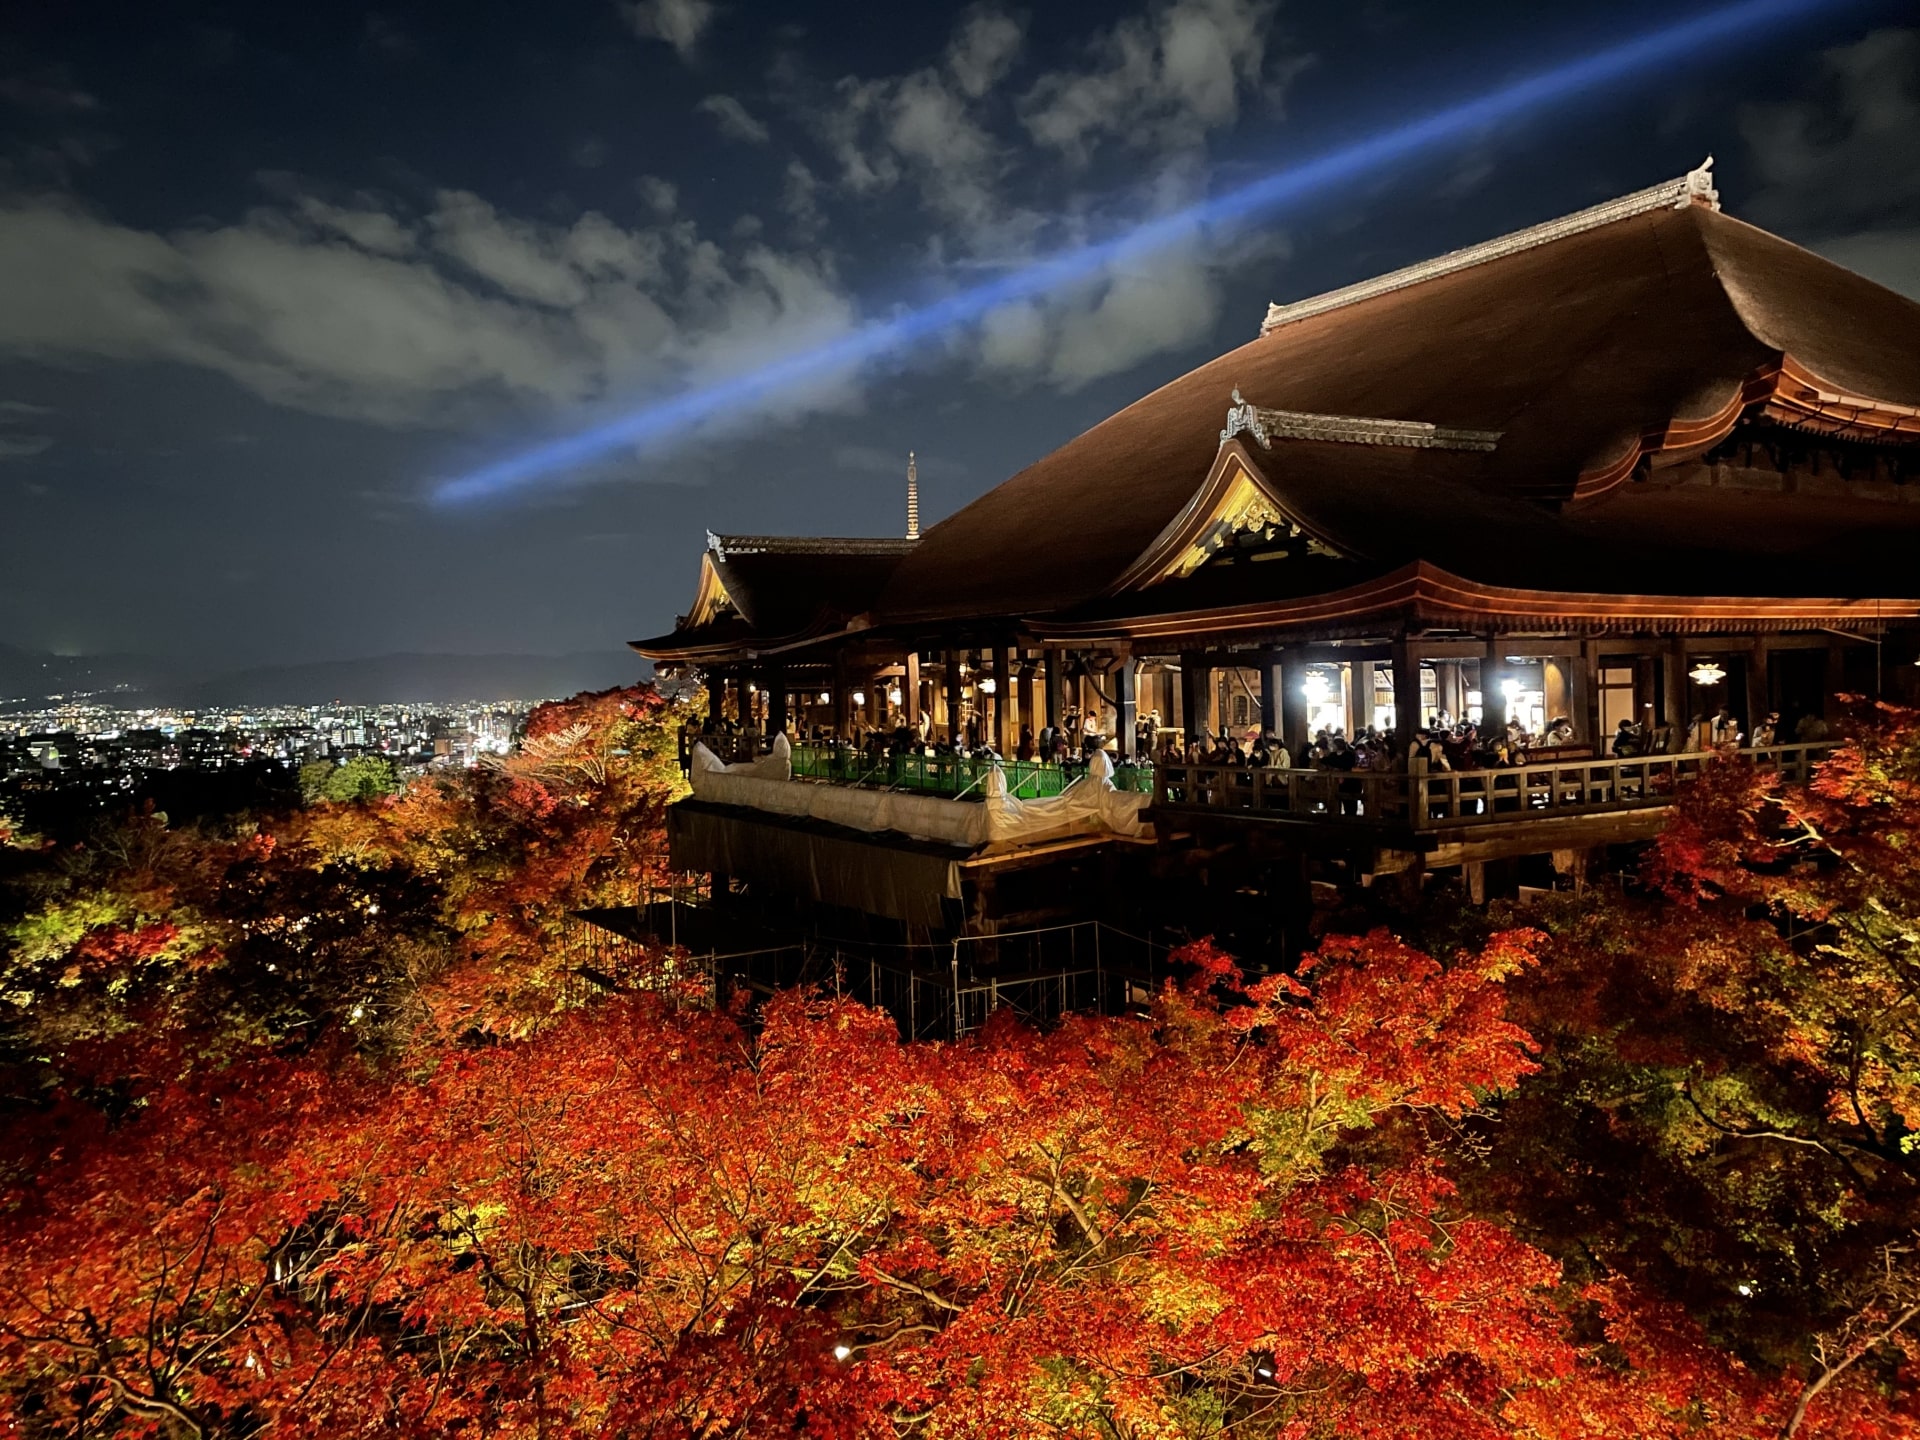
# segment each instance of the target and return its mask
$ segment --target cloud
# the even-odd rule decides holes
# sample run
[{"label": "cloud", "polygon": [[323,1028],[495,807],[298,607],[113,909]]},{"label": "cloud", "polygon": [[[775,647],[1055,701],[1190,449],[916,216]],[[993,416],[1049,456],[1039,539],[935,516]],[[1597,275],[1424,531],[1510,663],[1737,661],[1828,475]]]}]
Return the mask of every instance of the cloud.
[{"label": "cloud", "polygon": [[29,424],[36,418],[51,413],[47,407],[20,401],[0,401],[0,461],[29,458],[44,452],[54,444],[54,436],[17,428]]},{"label": "cloud", "polygon": [[[832,454],[832,463],[837,469],[873,474],[899,477],[904,490],[907,461],[907,452],[886,450],[870,445],[849,444],[836,447]],[[919,476],[930,479],[960,479],[971,473],[965,465],[935,456],[917,453],[915,462]]]},{"label": "cloud", "polygon": [[349,209],[333,205],[311,196],[299,196],[295,203],[300,215],[319,229],[340,236],[362,249],[379,255],[404,255],[414,248],[415,238],[410,230],[392,215],[371,208]]},{"label": "cloud", "polygon": [[0,431],[0,461],[28,458],[41,454],[53,445],[54,437],[43,434],[25,434]]},{"label": "cloud", "polygon": [[1815,247],[1828,258],[1912,299],[1920,300],[1920,227],[1866,231],[1820,243]]},{"label": "cloud", "polygon": [[641,198],[657,215],[671,215],[678,205],[678,191],[675,185],[661,177],[650,175],[643,175],[634,183]]},{"label": "cloud", "polygon": [[0,77],[0,100],[19,108],[44,115],[69,116],[97,111],[100,105],[97,97],[77,85],[66,66],[54,66],[31,72]]},{"label": "cloud", "polygon": [[1813,69],[1812,95],[1780,104],[1743,106],[1738,121],[1763,188],[1742,208],[1759,223],[1818,235],[1883,224],[1892,215],[1920,221],[1920,36],[1920,29],[1882,29],[1853,44],[1825,51]]},{"label": "cloud", "polygon": [[783,178],[782,207],[803,233],[811,233],[823,225],[824,219],[818,203],[819,181],[805,162],[795,159],[788,163]]},{"label": "cloud", "polygon": [[[371,211],[299,203],[253,212],[239,223],[161,233],[129,227],[57,199],[0,204],[0,357],[60,363],[81,360],[169,361],[216,372],[279,405],[390,425],[453,424],[496,412],[501,399],[546,410],[587,411],[654,389],[707,380],[747,361],[833,338],[854,324],[854,309],[825,260],[749,242],[725,250],[682,221],[630,231],[591,211],[567,226],[524,220],[468,192],[447,191],[422,218]],[[825,376],[780,402],[782,412],[852,403],[858,396],[841,374]]]},{"label": "cloud", "polygon": [[1920,298],[1920,96],[1920,29],[1881,29],[1852,44],[1825,51],[1812,68],[1808,95],[1781,103],[1748,105],[1739,112],[1740,128],[1761,187],[1740,209],[1749,219],[1801,239],[1835,261],[1909,296]]},{"label": "cloud", "polygon": [[947,52],[947,66],[962,94],[976,99],[986,94],[1005,76],[1018,54],[1024,38],[1023,26],[1018,20],[998,10],[982,7],[969,12],[962,20]]},{"label": "cloud", "polygon": [[715,120],[722,135],[728,138],[754,144],[765,144],[770,138],[768,128],[753,116],[738,99],[726,94],[713,94],[705,97],[695,107],[698,112],[709,115]]},{"label": "cloud", "polygon": [[661,40],[669,44],[684,58],[691,58],[702,36],[717,15],[718,7],[709,0],[637,0],[622,7],[630,25],[640,38]]},{"label": "cloud", "polygon": [[1096,62],[1087,68],[1043,76],[1023,98],[1022,121],[1033,140],[1081,163],[1102,143],[1114,139],[1134,149],[1174,149],[1198,144],[1209,132],[1237,122],[1244,96],[1260,86],[1266,62],[1267,36],[1273,12],[1272,0],[1172,0],[1144,16],[1124,19],[1091,45]]}]

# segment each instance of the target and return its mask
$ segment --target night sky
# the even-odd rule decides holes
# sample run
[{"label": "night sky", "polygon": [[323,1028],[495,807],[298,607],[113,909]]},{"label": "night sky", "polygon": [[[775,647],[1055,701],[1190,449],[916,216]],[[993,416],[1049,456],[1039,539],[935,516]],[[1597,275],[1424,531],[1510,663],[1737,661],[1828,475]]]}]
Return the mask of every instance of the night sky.
[{"label": "night sky", "polygon": [[916,449],[929,524],[1144,392],[1254,334],[1268,300],[1297,298],[1682,174],[1711,152],[1726,209],[1920,296],[1920,31],[1908,6],[1845,3],[1453,145],[1230,232],[1195,228],[1154,260],[924,341],[912,354],[740,409],[667,451],[629,452],[506,498],[462,507],[431,503],[435,483],[683,386],[710,383],[1063,247],[1101,238],[1331,145],[1702,7],[1623,0],[1561,4],[1168,0],[1013,7],[567,0],[545,5],[108,5],[22,0],[0,28],[0,642],[64,652],[140,651],[208,667],[418,651],[580,652],[667,630],[691,597],[703,531],[899,534],[906,451]]}]

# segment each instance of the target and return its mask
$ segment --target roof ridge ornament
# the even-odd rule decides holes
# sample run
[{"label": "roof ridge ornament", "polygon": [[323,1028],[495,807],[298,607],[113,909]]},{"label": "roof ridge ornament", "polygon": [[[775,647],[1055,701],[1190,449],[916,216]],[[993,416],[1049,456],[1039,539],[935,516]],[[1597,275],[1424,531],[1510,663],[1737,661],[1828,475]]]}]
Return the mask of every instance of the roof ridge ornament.
[{"label": "roof ridge ornament", "polygon": [[1699,167],[1676,179],[1462,249],[1455,250],[1373,278],[1287,304],[1271,303],[1260,329],[1262,339],[1282,326],[1477,266],[1641,214],[1661,210],[1680,210],[1698,202],[1718,212],[1720,199],[1713,183],[1713,157],[1708,156]]},{"label": "roof ridge ornament", "polygon": [[1261,407],[1246,401],[1237,387],[1232,391],[1233,404],[1219,438],[1222,445],[1240,434],[1249,434],[1265,449],[1271,449],[1275,439],[1297,439],[1429,449],[1492,452],[1504,432],[1441,426],[1429,422],[1313,413]]}]

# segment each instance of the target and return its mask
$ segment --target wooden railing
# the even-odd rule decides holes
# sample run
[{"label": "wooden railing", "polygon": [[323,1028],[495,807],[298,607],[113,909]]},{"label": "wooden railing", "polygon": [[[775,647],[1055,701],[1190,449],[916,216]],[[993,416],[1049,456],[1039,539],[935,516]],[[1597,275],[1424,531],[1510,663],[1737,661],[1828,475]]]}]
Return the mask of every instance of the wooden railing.
[{"label": "wooden railing", "polygon": [[[1668,805],[1679,783],[1728,758],[1726,752],[1700,752],[1619,759],[1583,759],[1492,769],[1422,772],[1287,770],[1199,764],[1158,765],[1154,772],[1155,807],[1237,811],[1271,818],[1394,825],[1425,830],[1543,817],[1626,811]],[[1764,747],[1731,752],[1782,779],[1804,781],[1833,746],[1824,744]]]}]

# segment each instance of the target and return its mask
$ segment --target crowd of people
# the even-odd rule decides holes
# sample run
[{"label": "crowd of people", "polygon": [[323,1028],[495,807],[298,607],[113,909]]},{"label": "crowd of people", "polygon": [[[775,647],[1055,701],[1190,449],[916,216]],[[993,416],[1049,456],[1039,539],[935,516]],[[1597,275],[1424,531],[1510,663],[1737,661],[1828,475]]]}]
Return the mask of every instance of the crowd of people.
[{"label": "crowd of people", "polygon": [[[1297,757],[1278,734],[1251,729],[1241,736],[1204,730],[1190,742],[1180,731],[1163,728],[1158,712],[1148,712],[1136,722],[1134,755],[1160,764],[1340,771],[1463,771],[1510,767],[1554,759],[1578,743],[1571,719],[1556,715],[1536,734],[1516,719],[1491,727],[1438,712],[1401,748],[1392,731],[1366,725],[1350,738],[1341,726],[1320,727]],[[1048,762],[1068,767],[1084,765],[1096,750],[1117,748],[1095,715],[1069,708],[1059,725],[1021,726],[1011,757],[996,750],[978,714],[965,721],[957,737],[937,736],[928,715],[887,728],[861,726],[850,740],[818,725],[803,741],[863,755],[876,766],[909,756]],[[1598,753],[1617,758],[1709,751],[1730,746],[1766,747],[1786,743],[1779,712],[1770,712],[1747,733],[1725,704],[1710,715],[1696,714],[1685,728],[1623,719]],[[1819,715],[1802,716],[1793,727],[1790,743],[1815,743],[1828,738],[1828,726]],[[702,737],[737,736],[745,732],[732,719],[709,717],[701,726]]]}]

